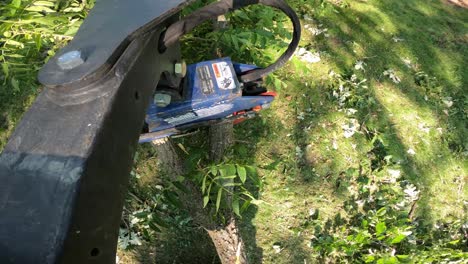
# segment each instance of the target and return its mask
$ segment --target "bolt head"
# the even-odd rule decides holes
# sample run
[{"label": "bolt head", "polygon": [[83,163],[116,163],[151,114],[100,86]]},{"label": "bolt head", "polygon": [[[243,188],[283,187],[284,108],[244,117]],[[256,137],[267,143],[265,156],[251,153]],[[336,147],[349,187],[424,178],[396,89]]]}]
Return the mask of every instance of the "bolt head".
[{"label": "bolt head", "polygon": [[187,67],[185,61],[180,61],[182,62],[176,62],[174,65],[174,72],[176,76],[181,78],[185,77],[187,71]]},{"label": "bolt head", "polygon": [[159,107],[164,107],[168,106],[171,102],[172,97],[170,96],[172,95],[160,93],[156,93],[154,97],[154,104]]},{"label": "bolt head", "polygon": [[63,70],[70,70],[84,63],[84,60],[80,51],[74,50],[75,51],[70,51],[65,53],[59,57],[58,57],[57,61],[57,65]]}]

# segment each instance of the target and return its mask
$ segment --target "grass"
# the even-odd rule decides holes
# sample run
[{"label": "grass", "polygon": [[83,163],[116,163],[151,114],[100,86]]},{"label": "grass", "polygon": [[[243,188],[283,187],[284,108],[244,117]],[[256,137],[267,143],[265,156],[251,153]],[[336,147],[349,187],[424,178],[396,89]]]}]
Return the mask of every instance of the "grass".
[{"label": "grass", "polygon": [[[288,86],[278,90],[279,96],[271,109],[262,112],[260,117],[243,123],[236,128],[236,143],[229,156],[240,164],[253,164],[258,167],[265,186],[258,192],[263,203],[250,209],[243,219],[242,232],[247,242],[249,256],[253,263],[314,263],[318,261],[317,250],[310,243],[316,232],[310,220],[311,212],[318,212],[318,220],[324,222],[334,218],[339,211],[345,218],[348,213],[344,203],[350,199],[354,186],[360,184],[347,177],[347,171],[360,168],[365,162],[376,162],[378,169],[371,173],[373,177],[385,177],[390,169],[401,172],[401,180],[414,184],[420,192],[413,218],[428,226],[467,219],[468,188],[464,185],[468,180],[467,106],[468,100],[468,10],[452,6],[438,0],[418,1],[414,0],[332,1],[295,0],[291,2],[303,17],[303,38],[300,46],[320,54],[321,62],[310,64],[297,57],[275,75]],[[7,137],[40,89],[32,79],[38,67],[34,67],[24,76],[14,71],[7,77],[4,71],[4,84],[0,86],[0,148],[4,146]],[[154,244],[147,244],[128,253],[120,253],[125,263],[152,262],[156,256],[187,256],[190,243],[169,234],[176,229],[164,229],[163,233],[155,236]],[[146,187],[164,183],[163,178],[154,179],[158,165],[154,152],[147,146],[141,146],[134,171],[142,177],[132,179],[133,192],[140,196],[155,191]],[[358,94],[352,97],[362,103],[340,107],[331,91],[337,88],[337,79],[329,75],[331,71],[347,77],[354,73],[359,80],[366,79],[363,98]],[[37,52],[16,48],[23,58],[1,57],[11,65],[24,61],[25,57],[37,62],[44,59],[40,54],[61,45],[55,42],[42,46]],[[201,157],[204,145],[203,134],[179,141],[192,156],[187,158]],[[351,137],[345,137],[343,126],[356,121],[359,127]],[[196,46],[201,57],[211,58],[203,41]],[[376,149],[376,140],[384,145],[384,156],[392,161],[387,164]],[[383,73],[391,69],[401,81],[396,83]],[[325,33],[314,35],[309,28],[328,29]],[[186,235],[191,232],[187,225],[177,229]],[[11,76],[16,77],[21,89],[15,89]],[[355,69],[355,64],[363,61],[364,70]],[[276,56],[274,49],[268,49],[266,53]],[[357,109],[356,113],[346,113],[349,108]],[[0,44],[4,51],[6,43],[1,40]],[[8,23],[13,29],[19,23]],[[80,17],[82,13],[73,13],[73,17]],[[59,26],[57,32],[65,33]]]},{"label": "grass", "polygon": [[[271,113],[265,113],[261,116],[269,122],[279,122],[283,126],[275,126],[275,136],[269,135],[258,143],[256,150],[257,164],[262,165],[274,159],[280,161],[278,168],[265,174],[265,189],[262,193],[262,198],[269,203],[258,207],[253,223],[256,227],[257,244],[264,250],[255,253],[266,263],[314,263],[313,250],[308,246],[311,235],[311,229],[300,227],[307,217],[309,208],[320,209],[323,218],[331,217],[340,210],[345,196],[337,185],[341,173],[350,167],[357,167],[360,160],[365,159],[371,147],[359,133],[349,139],[343,136],[342,123],[350,118],[344,113],[338,111],[327,97],[323,80],[328,78],[328,71],[345,72],[352,70],[357,61],[365,61],[365,72],[355,71],[359,75],[367,79],[375,104],[369,107],[365,117],[356,117],[372,126],[381,133],[384,144],[402,172],[403,177],[417,185],[421,192],[417,213],[425,222],[434,223],[451,219],[466,219],[466,203],[468,191],[464,184],[468,180],[466,156],[466,94],[468,85],[467,10],[455,8],[438,1],[348,1],[345,5],[326,8],[321,12],[312,13],[307,4],[298,7],[315,19],[303,23],[317,27],[321,24],[328,29],[328,38],[323,34],[313,37],[306,29],[302,45],[320,52],[322,59],[320,63],[306,65],[296,60],[278,75],[288,83],[288,88],[281,91],[280,96]],[[414,82],[415,74],[419,70],[437,78],[442,92],[425,100],[425,91]],[[453,96],[453,100],[457,100],[458,109],[444,108],[439,101],[445,96]],[[383,75],[386,69],[394,69],[402,81],[397,85]],[[295,157],[295,145],[305,152],[303,159]],[[281,243],[284,250],[277,254],[272,246],[276,243]],[[306,113],[305,120],[297,120],[298,112]],[[411,68],[405,65],[403,59],[409,59],[414,64]],[[408,155],[408,149],[413,149],[416,154]],[[243,127],[247,132],[251,127]]]},{"label": "grass", "polygon": [[0,6],[0,61],[1,65],[0,78],[0,150],[4,147],[9,136],[20,119],[22,115],[32,103],[35,97],[41,90],[36,78],[37,72],[47,59],[54,55],[55,51],[66,44],[75,34],[87,12],[93,5],[85,1],[31,1],[15,0],[13,1],[1,1]]}]

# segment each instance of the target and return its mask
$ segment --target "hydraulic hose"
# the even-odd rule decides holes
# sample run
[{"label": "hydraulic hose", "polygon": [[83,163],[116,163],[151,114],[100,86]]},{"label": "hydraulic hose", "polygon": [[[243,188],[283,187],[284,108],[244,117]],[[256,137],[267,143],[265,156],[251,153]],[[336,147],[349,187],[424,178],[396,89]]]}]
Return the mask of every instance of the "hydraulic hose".
[{"label": "hydraulic hose", "polygon": [[301,33],[301,27],[299,18],[292,8],[282,0],[221,0],[201,8],[168,27],[160,40],[159,46],[159,50],[163,51],[168,47],[175,43],[184,35],[190,32],[197,26],[210,19],[214,19],[231,11],[256,4],[260,4],[272,7],[280,10],[286,14],[290,19],[293,25],[293,37],[286,51],[272,64],[265,68],[261,68],[250,71],[238,77],[240,81],[245,83],[257,80],[280,68],[291,58],[299,44]]}]

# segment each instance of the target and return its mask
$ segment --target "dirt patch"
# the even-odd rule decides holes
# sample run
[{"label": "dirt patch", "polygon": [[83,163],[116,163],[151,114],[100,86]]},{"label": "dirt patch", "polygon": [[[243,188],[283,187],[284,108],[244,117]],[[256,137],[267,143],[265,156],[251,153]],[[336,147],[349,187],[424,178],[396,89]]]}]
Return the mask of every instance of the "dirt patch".
[{"label": "dirt patch", "polygon": [[468,8],[468,0],[443,0],[446,2],[450,4],[465,8]]}]

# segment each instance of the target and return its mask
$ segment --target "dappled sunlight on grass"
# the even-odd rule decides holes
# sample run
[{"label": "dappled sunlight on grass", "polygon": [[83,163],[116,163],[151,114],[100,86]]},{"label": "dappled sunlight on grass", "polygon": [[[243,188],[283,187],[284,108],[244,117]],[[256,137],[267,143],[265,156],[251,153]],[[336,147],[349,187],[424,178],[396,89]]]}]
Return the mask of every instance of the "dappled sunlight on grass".
[{"label": "dappled sunlight on grass", "polygon": [[[323,219],[330,218],[338,211],[342,211],[342,203],[349,195],[347,178],[343,176],[348,168],[356,168],[371,155],[372,149],[368,136],[374,134],[382,139],[394,164],[388,164],[390,173],[400,173],[405,180],[416,184],[422,195],[415,206],[418,217],[431,224],[441,220],[459,219],[463,217],[463,203],[468,198],[466,189],[461,182],[466,181],[466,167],[459,155],[448,148],[444,135],[449,122],[457,117],[443,115],[440,100],[444,98],[426,97],[424,87],[415,86],[415,73],[422,70],[440,79],[446,94],[460,89],[466,78],[460,69],[465,60],[456,46],[444,47],[435,40],[440,36],[438,32],[448,28],[443,22],[447,15],[438,3],[402,2],[364,2],[352,1],[349,7],[304,21],[305,29],[301,46],[312,52],[320,52],[320,62],[310,63],[294,59],[288,67],[280,71],[278,76],[289,85],[280,91],[279,101],[271,109],[281,121],[281,137],[273,139],[272,145],[280,144],[282,148],[259,144],[259,151],[264,156],[272,156],[268,150],[275,149],[275,158],[271,158],[269,162],[280,159],[280,165],[268,174],[263,198],[273,205],[261,205],[254,221],[260,228],[257,234],[268,260],[275,259],[279,263],[288,263],[289,254],[275,253],[272,247],[281,233],[294,233],[283,226],[290,223],[293,231],[300,221],[291,217],[290,210],[301,214],[297,198],[309,201],[307,206],[323,208]],[[329,74],[331,70],[341,73],[353,72],[367,79],[377,104],[369,108],[367,116],[348,116],[343,112],[338,112],[331,102],[327,89],[330,79]],[[370,127],[365,126],[350,138],[343,137],[343,125],[353,118],[363,123],[370,121]],[[391,68],[402,82],[398,84],[391,83],[389,77],[382,73]],[[311,27],[327,30],[327,34],[314,35],[307,30]],[[460,24],[456,24],[457,33],[451,29],[449,39],[453,39],[460,31]],[[363,61],[364,70],[354,69],[357,61]],[[307,228],[300,227],[301,232],[310,232]],[[424,5],[424,11],[417,9]],[[302,242],[297,242],[299,249]]]},{"label": "dappled sunlight on grass", "polygon": [[[403,166],[414,166],[411,170],[415,175],[406,175],[419,184],[423,195],[422,200],[431,207],[431,211],[426,213],[432,214],[431,218],[436,220],[446,218],[450,216],[458,218],[463,217],[463,200],[468,198],[466,194],[460,194],[456,192],[460,183],[460,179],[465,180],[467,172],[462,160],[457,159],[450,151],[446,145],[441,141],[440,137],[444,130],[439,123],[436,116],[432,112],[430,108],[421,106],[411,101],[396,87],[387,83],[385,83],[376,87],[376,96],[380,103],[386,108],[389,119],[393,125],[397,133],[396,137],[398,137],[404,145],[406,159],[413,161]],[[463,199],[459,198],[464,195]]]}]

